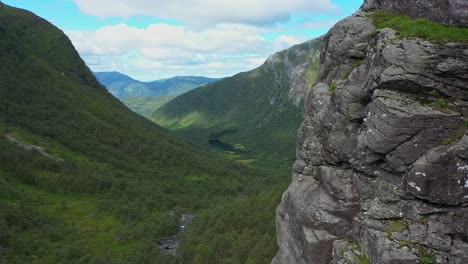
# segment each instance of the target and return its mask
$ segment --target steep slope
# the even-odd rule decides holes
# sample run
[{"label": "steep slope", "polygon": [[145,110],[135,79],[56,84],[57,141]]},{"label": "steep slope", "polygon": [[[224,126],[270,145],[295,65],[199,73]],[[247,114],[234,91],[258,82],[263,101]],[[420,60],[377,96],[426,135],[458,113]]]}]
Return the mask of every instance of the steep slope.
[{"label": "steep slope", "polygon": [[171,78],[149,82],[143,82],[135,80],[128,76],[118,72],[95,72],[94,74],[100,83],[107,87],[108,90],[116,97],[121,99],[129,97],[144,96],[173,96],[181,94],[211,82],[217,81],[220,79],[195,76],[179,76]]},{"label": "steep slope", "polygon": [[139,96],[135,97],[127,97],[120,100],[128,107],[135,112],[149,119],[150,119],[153,113],[175,97],[173,96]]},{"label": "steep slope", "polygon": [[[183,145],[177,146],[175,139],[166,132],[132,113],[121,103],[110,95],[96,80],[76,52],[71,43],[63,33],[45,21],[24,11],[17,11],[2,4],[2,17],[0,48],[2,64],[0,70],[3,76],[0,81],[0,113],[3,122],[47,137],[53,138],[67,146],[87,154],[98,155],[105,160],[110,159],[108,146],[113,146],[114,153],[111,157],[118,159],[135,152],[135,144],[144,142],[139,152],[146,153],[155,148],[164,153],[182,152]],[[141,155],[136,152],[130,159],[141,161],[154,162],[153,157]]]},{"label": "steep slope", "polygon": [[199,76],[178,76],[170,78],[161,80],[154,81],[147,83],[154,89],[162,90],[164,94],[163,95],[173,96],[182,94],[192,90],[198,87],[221,80],[220,78],[210,78]]},{"label": "steep slope", "polygon": [[27,11],[10,7],[0,2],[0,131],[0,263],[170,263],[171,257],[159,253],[158,240],[177,233],[180,225],[180,214],[187,213],[210,212],[209,208],[221,204],[231,204],[241,197],[254,196],[268,186],[274,186],[278,181],[276,176],[216,158],[184,142],[148,120],[132,112],[100,85],[81,59],[68,38],[58,29],[44,20]]},{"label": "steep slope", "polygon": [[[306,104],[306,114],[298,134],[297,157],[293,171],[293,181],[284,195],[277,212],[278,252],[272,263],[276,264],[299,263],[374,263],[379,264],[402,263],[468,263],[468,115],[468,78],[468,31],[467,24],[468,12],[466,1],[448,0],[408,1],[400,0],[367,0],[359,12],[335,25],[324,39],[320,62],[320,73]],[[380,10],[403,12],[415,18],[426,18],[451,25],[463,25],[466,27],[449,27],[422,19],[414,20],[401,14],[384,12]]]},{"label": "steep slope", "polygon": [[208,139],[224,141],[243,150],[268,153],[278,153],[284,156],[292,156],[294,151],[295,134],[301,119],[301,103],[310,83],[314,81],[318,68],[318,56],[321,39],[316,39],[294,47],[271,56],[262,66],[254,70],[236,75],[191,91],[174,99],[154,113],[153,118],[157,123],[190,138],[198,144],[206,144]]}]

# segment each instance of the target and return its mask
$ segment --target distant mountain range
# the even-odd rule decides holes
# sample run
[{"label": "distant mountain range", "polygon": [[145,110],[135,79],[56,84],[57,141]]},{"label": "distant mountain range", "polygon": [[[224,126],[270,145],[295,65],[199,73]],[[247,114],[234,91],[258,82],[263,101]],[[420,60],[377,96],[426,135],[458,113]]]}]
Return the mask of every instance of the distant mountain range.
[{"label": "distant mountain range", "polygon": [[100,83],[104,85],[114,96],[120,99],[139,96],[175,96],[189,91],[200,86],[220,80],[219,78],[210,78],[198,76],[181,76],[148,82],[139,81],[119,72],[95,72],[94,74]]}]

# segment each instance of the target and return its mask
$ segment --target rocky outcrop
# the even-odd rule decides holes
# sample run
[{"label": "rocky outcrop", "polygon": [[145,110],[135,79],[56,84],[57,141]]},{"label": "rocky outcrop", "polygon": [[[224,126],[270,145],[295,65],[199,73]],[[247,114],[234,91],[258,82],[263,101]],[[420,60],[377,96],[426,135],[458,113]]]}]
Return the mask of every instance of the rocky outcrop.
[{"label": "rocky outcrop", "polygon": [[[271,104],[278,104],[285,103],[285,100],[291,100],[298,107],[304,100],[309,89],[314,82],[317,75],[320,51],[320,46],[322,42],[322,38],[317,38],[301,44],[296,45],[286,50],[277,53],[269,57],[265,63],[261,66],[266,73],[270,76],[274,76],[275,80],[274,87],[271,87],[272,95],[270,99]],[[282,90],[286,83],[288,88],[289,86],[288,97],[284,97]]]},{"label": "rocky outcrop", "polygon": [[390,0],[367,0],[362,10],[368,11],[374,9],[402,12],[407,14],[415,18],[425,18],[430,20],[448,25],[459,26],[464,26],[468,25],[468,1],[464,0]]},{"label": "rocky outcrop", "polygon": [[63,162],[64,160],[53,156],[47,152],[44,148],[36,145],[30,144],[25,143],[15,138],[12,134],[6,133],[5,132],[4,136],[6,139],[24,149],[30,151],[37,152],[46,157],[53,160]]},{"label": "rocky outcrop", "polygon": [[[468,136],[466,132],[468,128],[468,45],[461,43],[434,43],[421,39],[402,39],[391,29],[376,30],[366,11],[384,7],[392,11],[408,11],[411,16],[414,9],[420,7],[419,16],[450,24],[463,23],[468,18],[464,1],[423,1],[428,5],[441,3],[460,4],[462,8],[453,13],[438,13],[439,19],[424,14],[425,6],[417,1],[402,1],[368,0],[359,12],[337,24],[325,37],[321,52],[321,64],[318,78],[307,98],[305,118],[298,133],[297,160],[294,165],[292,183],[284,194],[277,212],[278,252],[272,264],[312,263],[468,263]],[[446,14],[460,14],[458,22],[441,20]]]}]

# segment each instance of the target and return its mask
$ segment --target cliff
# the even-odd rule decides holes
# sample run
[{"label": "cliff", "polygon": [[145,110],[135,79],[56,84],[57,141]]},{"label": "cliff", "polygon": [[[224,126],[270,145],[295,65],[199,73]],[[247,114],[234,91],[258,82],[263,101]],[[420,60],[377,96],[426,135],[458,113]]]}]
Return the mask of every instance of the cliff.
[{"label": "cliff", "polygon": [[268,100],[277,104],[285,104],[289,101],[293,101],[294,105],[299,107],[304,100],[309,89],[317,77],[320,50],[320,46],[323,38],[319,37],[274,54],[269,57],[261,67],[263,74],[275,79],[271,88],[270,86],[271,93]]},{"label": "cliff", "polygon": [[435,22],[450,25],[467,25],[468,9],[466,1],[458,0],[399,1],[367,0],[359,12],[335,25],[325,37],[322,45],[319,75],[306,100],[304,120],[298,133],[297,160],[293,167],[292,183],[284,194],[277,212],[277,229],[279,250],[272,264],[308,263],[468,263],[468,130],[467,114],[468,86],[468,41],[429,40],[424,38],[408,37],[392,28],[376,28],[373,13],[378,9],[405,13],[413,18],[425,18]]}]

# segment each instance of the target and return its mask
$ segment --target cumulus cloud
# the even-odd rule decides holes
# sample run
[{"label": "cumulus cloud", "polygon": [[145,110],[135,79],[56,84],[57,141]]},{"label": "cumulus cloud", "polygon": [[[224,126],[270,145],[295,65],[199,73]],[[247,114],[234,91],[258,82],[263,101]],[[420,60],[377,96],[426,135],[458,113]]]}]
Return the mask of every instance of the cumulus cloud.
[{"label": "cumulus cloud", "polygon": [[[233,59],[232,58],[220,57],[216,60],[203,62],[198,64],[187,64],[183,61],[167,63],[162,63],[158,61],[149,59],[142,57],[138,57],[130,60],[114,56],[108,56],[100,58],[100,64],[90,65],[93,71],[118,71],[129,75],[139,80],[148,81],[176,76],[193,75],[199,75],[211,77],[225,77],[240,72],[255,68],[262,64],[266,59],[266,57],[240,57]],[[94,56],[85,56],[84,58],[87,63],[91,60],[95,60]]]},{"label": "cumulus cloud", "polygon": [[[299,29],[313,29],[331,27],[332,21],[313,21],[303,25],[295,25],[294,30],[281,28],[281,22],[287,22],[292,14],[336,14],[341,10],[329,0],[169,0],[73,0],[82,12],[102,18],[114,17],[151,16],[161,19],[174,19],[183,23],[177,25],[162,23],[152,24],[142,28],[121,24],[107,26],[92,30],[75,30],[66,32],[80,53],[91,68],[96,71],[120,71],[146,80],[169,77],[176,75],[203,75],[215,77],[225,76],[257,67],[271,54],[307,40],[305,36],[298,35],[290,32]],[[282,34],[272,39],[271,34],[265,33]]]},{"label": "cumulus cloud", "polygon": [[96,71],[120,71],[147,80],[170,77],[176,75],[203,75],[215,77],[219,77],[233,74],[260,66],[268,56],[275,52],[307,40],[304,36],[281,35],[272,40],[268,40],[261,34],[269,32],[266,28],[239,24],[218,24],[211,28],[206,28],[199,30],[194,30],[181,25],[172,25],[162,23],[150,25],[145,28],[139,28],[121,24],[103,27],[97,30],[75,31],[66,32],[80,53],[91,68]]},{"label": "cumulus cloud", "polygon": [[264,30],[251,26],[236,24],[219,24],[214,27],[200,31],[194,31],[186,28],[185,26],[164,24],[154,24],[142,29],[123,24],[119,24],[114,26],[107,26],[96,30],[82,31],[68,31],[67,34],[72,40],[75,45],[82,55],[123,55],[133,51],[138,51],[143,55],[150,58],[163,60],[168,59],[172,59],[179,56],[186,57],[185,51],[192,54],[216,52],[217,53],[237,54],[244,51],[256,52],[262,49],[266,44],[266,40],[260,35]]},{"label": "cumulus cloud", "polygon": [[282,50],[290,47],[297,44],[301,43],[305,41],[305,38],[301,36],[297,36],[283,35],[279,35],[273,42],[273,46],[275,50]]},{"label": "cumulus cloud", "polygon": [[330,0],[221,0],[116,0],[73,0],[84,13],[104,18],[109,17],[126,17],[138,15],[154,16],[159,18],[168,19],[175,19],[197,25],[210,25],[222,23],[265,24],[284,21],[288,19],[292,13],[307,13],[314,14],[337,13],[340,9]]}]

